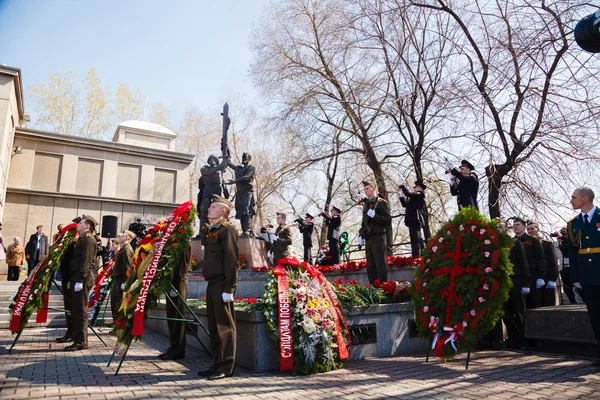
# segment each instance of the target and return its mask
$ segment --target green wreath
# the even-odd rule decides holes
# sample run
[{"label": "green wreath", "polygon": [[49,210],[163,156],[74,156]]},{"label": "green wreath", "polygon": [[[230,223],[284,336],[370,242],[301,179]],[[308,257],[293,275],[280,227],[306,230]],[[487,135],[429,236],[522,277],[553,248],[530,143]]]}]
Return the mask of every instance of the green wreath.
[{"label": "green wreath", "polygon": [[486,218],[473,208],[469,207],[463,209],[431,238],[426,248],[423,252],[421,266],[415,270],[415,280],[411,289],[413,302],[417,316],[417,324],[421,336],[431,340],[433,353],[444,360],[451,359],[460,351],[476,343],[478,339],[492,329],[503,312],[503,305],[507,299],[512,282],[510,278],[512,266],[509,261],[509,252],[513,241],[507,234],[497,231],[496,222]]}]

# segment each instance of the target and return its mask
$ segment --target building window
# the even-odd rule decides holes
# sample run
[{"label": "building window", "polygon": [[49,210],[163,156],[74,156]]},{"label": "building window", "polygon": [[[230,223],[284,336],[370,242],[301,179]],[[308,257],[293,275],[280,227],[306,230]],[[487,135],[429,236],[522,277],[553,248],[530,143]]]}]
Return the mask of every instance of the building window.
[{"label": "building window", "polygon": [[154,201],[161,202],[165,202],[174,203],[176,198],[175,194],[176,182],[176,171],[167,170],[155,169],[154,182]]},{"label": "building window", "polygon": [[103,168],[103,161],[99,160],[83,159],[79,158],[77,166],[75,193],[80,194],[98,196],[101,194],[101,184]]},{"label": "building window", "polygon": [[140,196],[140,188],[141,166],[130,165],[126,164],[118,164],[117,173],[117,181],[116,196],[119,198],[130,199],[134,199],[138,200]]},{"label": "building window", "polygon": [[58,155],[39,153],[35,153],[34,160],[33,173],[31,187],[32,189],[45,191],[58,192],[62,163],[62,156]]}]

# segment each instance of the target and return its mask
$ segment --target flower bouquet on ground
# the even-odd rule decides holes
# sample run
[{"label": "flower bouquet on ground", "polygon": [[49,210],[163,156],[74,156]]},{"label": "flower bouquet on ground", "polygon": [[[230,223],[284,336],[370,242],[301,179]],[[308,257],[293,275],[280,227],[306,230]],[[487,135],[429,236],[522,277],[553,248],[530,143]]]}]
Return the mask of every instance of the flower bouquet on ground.
[{"label": "flower bouquet on ground", "polygon": [[286,258],[281,260],[276,268],[269,272],[263,300],[267,323],[273,340],[279,343],[279,353],[282,370],[292,370],[296,373],[305,374],[324,372],[342,367],[342,360],[348,358],[347,345],[347,327],[338,299],[332,287],[322,274],[307,263],[300,263],[296,258]]},{"label": "flower bouquet on ground", "polygon": [[507,235],[498,231],[495,222],[486,218],[473,208],[469,207],[463,209],[449,222],[443,226],[429,242],[422,254],[423,258],[420,268],[415,270],[415,279],[411,291],[413,303],[417,316],[416,321],[421,335],[431,341],[433,353],[444,360],[450,359],[462,350],[476,343],[479,338],[491,330],[502,313],[503,305],[507,299],[509,290],[512,285],[510,278],[512,267],[509,261],[509,253],[513,240]]},{"label": "flower bouquet on ground", "polygon": [[113,280],[112,269],[114,262],[111,262],[105,266],[100,274],[96,277],[94,289],[90,292],[88,304],[88,320],[90,325],[94,326],[101,309],[111,289]]},{"label": "flower bouquet on ground", "polygon": [[353,307],[364,307],[382,304],[404,303],[410,301],[410,296],[409,292],[410,284],[408,281],[390,281],[381,283],[378,279],[371,285],[360,285],[357,280],[351,280],[345,281],[341,278],[333,282],[333,286],[336,294],[340,301],[343,311],[346,312]]},{"label": "flower bouquet on ground", "polygon": [[75,239],[77,234],[77,223],[72,223],[64,227],[56,241],[52,244],[47,255],[35,268],[26,280],[22,283],[9,306],[11,317],[9,329],[14,333],[20,334],[27,324],[28,320],[33,313],[37,311],[36,323],[46,323],[48,312],[48,292],[53,278],[60,263],[60,260],[66,249]]},{"label": "flower bouquet on ground", "polygon": [[186,250],[194,233],[193,229],[197,213],[192,203],[188,201],[180,206],[167,217],[156,224],[140,242],[133,256],[132,265],[126,273],[125,289],[122,300],[112,332],[117,338],[115,353],[121,355],[126,351],[132,340],[141,341],[144,329],[145,310],[155,308],[161,295],[170,291],[174,269],[180,254]]}]

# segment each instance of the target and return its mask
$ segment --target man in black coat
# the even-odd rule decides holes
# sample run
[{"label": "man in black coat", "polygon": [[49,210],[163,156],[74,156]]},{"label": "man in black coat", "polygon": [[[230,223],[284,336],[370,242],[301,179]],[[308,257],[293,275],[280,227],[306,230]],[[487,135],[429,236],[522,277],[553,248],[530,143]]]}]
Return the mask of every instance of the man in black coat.
[{"label": "man in black coat", "polygon": [[43,225],[36,226],[37,232],[31,235],[29,240],[25,247],[25,251],[26,259],[28,262],[28,274],[30,274],[40,261],[48,254],[49,248],[49,240],[47,236],[43,233]]},{"label": "man in black coat", "polygon": [[546,263],[544,257],[542,245],[539,240],[531,236],[526,233],[526,221],[520,218],[515,218],[513,224],[513,229],[515,236],[523,245],[525,250],[530,273],[530,293],[526,294],[526,305],[527,309],[538,308],[542,306],[541,297],[541,290],[545,285],[544,277],[546,270]]},{"label": "man in black coat", "polygon": [[68,351],[74,351],[88,349],[88,304],[89,292],[93,285],[95,279],[93,273],[94,265],[96,258],[97,242],[93,235],[97,223],[95,219],[87,215],[82,215],[78,223],[77,230],[79,237],[73,248],[69,262],[70,287],[72,292],[71,299],[71,327],[74,343],[63,350]]},{"label": "man in black coat", "polygon": [[363,203],[363,208],[362,221],[359,235],[365,239],[365,253],[367,262],[366,266],[368,278],[371,284],[378,280],[383,283],[387,281],[387,227],[390,225],[391,219],[389,204],[386,200],[377,195],[377,187],[374,180],[367,179],[363,181],[364,191],[366,198]]},{"label": "man in black coat", "polygon": [[422,229],[424,225],[424,219],[422,213],[422,211],[425,205],[425,193],[426,185],[418,179],[413,186],[414,192],[409,191],[406,187],[402,178],[400,178],[400,200],[402,205],[406,208],[405,217],[405,225],[409,229],[411,245],[412,257],[418,257],[420,254],[424,244],[422,233]]},{"label": "man in black coat", "polygon": [[546,283],[546,286],[541,288],[541,302],[543,307],[552,306],[556,306],[556,281],[558,278],[558,265],[554,243],[550,240],[546,239],[541,236],[541,229],[539,224],[532,220],[527,221],[527,234],[540,240],[542,247],[546,264],[545,274],[543,278]]},{"label": "man in black coat", "polygon": [[445,165],[455,179],[454,190],[450,190],[452,194],[458,197],[459,208],[471,206],[479,211],[478,203],[477,199],[479,187],[479,180],[477,176],[473,171],[475,169],[473,165],[466,160],[462,160],[459,169],[457,170],[450,161],[446,160]]},{"label": "man in black coat", "polygon": [[323,217],[324,221],[327,225],[327,237],[329,246],[330,258],[326,261],[324,265],[332,265],[340,263],[340,255],[339,240],[341,236],[341,210],[336,207],[332,207],[331,216],[330,216],[323,210],[319,215]]},{"label": "man in black coat", "polygon": [[313,216],[307,212],[304,219],[300,218],[297,219],[299,229],[303,236],[303,249],[304,247],[303,261],[304,261],[312,265],[312,253],[311,255],[312,247],[312,236],[314,228],[313,220]]}]

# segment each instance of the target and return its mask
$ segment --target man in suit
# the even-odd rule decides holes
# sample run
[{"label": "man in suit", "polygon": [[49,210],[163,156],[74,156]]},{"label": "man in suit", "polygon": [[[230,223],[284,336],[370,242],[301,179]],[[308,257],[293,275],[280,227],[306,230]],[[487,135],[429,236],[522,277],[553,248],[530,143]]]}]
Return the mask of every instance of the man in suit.
[{"label": "man in suit", "polygon": [[[186,336],[186,329],[187,323],[180,321],[174,319],[182,319],[182,315],[185,315],[186,308],[184,304],[187,294],[188,275],[191,268],[191,249],[189,244],[184,251],[178,255],[177,263],[173,272],[172,285],[174,289],[171,289],[169,293],[170,300],[167,299],[166,304],[167,318],[171,319],[167,321],[168,327],[170,344],[168,349],[157,357],[163,360],[176,360],[185,358]],[[178,292],[181,296],[176,296]]]},{"label": "man in suit", "polygon": [[409,191],[406,187],[402,178],[400,178],[400,200],[402,205],[406,208],[405,219],[405,226],[409,228],[412,256],[415,257],[419,256],[424,245],[422,233],[422,229],[424,225],[424,219],[422,213],[422,211],[425,205],[425,193],[426,185],[418,179],[413,186],[414,192]]},{"label": "man in suit", "polygon": [[471,206],[479,211],[478,203],[477,199],[479,187],[479,180],[477,175],[472,171],[476,168],[471,163],[466,160],[462,160],[458,170],[453,165],[450,161],[445,160],[445,165],[455,179],[454,190],[451,190],[452,195],[457,196],[458,200],[459,208]]},{"label": "man in suit", "polygon": [[63,350],[68,351],[76,351],[88,348],[88,306],[89,291],[94,284],[95,279],[93,273],[96,258],[97,242],[93,235],[97,224],[96,220],[90,216],[85,214],[73,221],[78,222],[77,229],[79,237],[73,247],[69,262],[69,270],[71,294],[71,324],[72,336],[74,343]]},{"label": "man in suit", "polygon": [[49,240],[47,236],[43,233],[43,225],[36,226],[37,232],[31,235],[29,240],[25,248],[26,258],[28,262],[28,274],[30,274],[40,261],[48,254],[49,248]]},{"label": "man in suit", "polygon": [[366,266],[368,278],[372,285],[377,279],[381,282],[387,282],[387,245],[386,228],[390,225],[391,219],[389,204],[386,200],[377,195],[377,187],[375,181],[371,179],[366,179],[362,182],[366,198],[363,203],[362,223],[359,234],[365,240],[365,253],[367,262]]},{"label": "man in suit", "polygon": [[[596,194],[588,187],[582,187],[574,190],[570,201],[573,209],[582,211],[569,222],[567,228],[569,239],[569,258],[573,285],[584,292],[586,304],[595,338],[600,344],[600,211],[593,203]],[[600,360],[595,360],[592,365],[600,368]]]},{"label": "man in suit", "polygon": [[199,376],[204,376],[211,380],[221,379],[231,376],[234,370],[236,353],[236,326],[235,313],[233,304],[235,291],[237,287],[239,259],[238,234],[235,228],[227,220],[234,204],[220,196],[214,196],[213,201],[208,211],[208,220],[210,225],[206,225],[202,232],[202,243],[205,247],[203,266],[203,275],[208,284],[206,291],[207,303],[207,315],[213,361],[212,365],[208,370],[199,372]]},{"label": "man in suit", "polygon": [[126,230],[118,237],[120,247],[115,257],[115,261],[112,269],[113,279],[111,290],[111,308],[113,319],[117,319],[117,313],[121,305],[123,298],[123,292],[125,288],[126,274],[127,270],[131,267],[133,259],[134,251],[130,243],[134,239],[136,238],[136,234],[130,230]]},{"label": "man in suit", "polygon": [[314,219],[312,215],[307,212],[304,219],[300,218],[297,219],[299,229],[303,236],[303,245],[304,251],[302,260],[312,265],[312,253],[311,255],[312,247],[312,236],[314,228],[313,219]]},{"label": "man in suit", "polygon": [[542,245],[539,240],[531,236],[526,233],[526,221],[521,218],[515,218],[513,224],[513,230],[517,239],[520,240],[524,247],[530,274],[530,293],[526,294],[526,309],[532,309],[542,307],[541,296],[541,290],[545,285],[544,279],[546,268],[546,263],[544,257]]},{"label": "man in suit", "polygon": [[339,240],[341,236],[341,210],[334,206],[331,210],[331,217],[324,210],[318,215],[322,216],[327,226],[327,236],[329,247],[330,258],[326,261],[324,265],[332,265],[339,264],[340,260],[340,253]]},{"label": "man in suit", "polygon": [[275,232],[276,238],[272,245],[273,260],[273,264],[277,265],[278,261],[284,258],[288,257],[292,257],[292,235],[290,227],[286,225],[286,214],[281,212],[277,212],[277,222],[278,226]]},{"label": "man in suit", "polygon": [[556,281],[558,278],[558,265],[554,243],[550,240],[542,238],[540,225],[536,221],[530,220],[527,223],[527,233],[531,236],[537,238],[541,243],[544,255],[544,259],[546,263],[545,273],[543,278],[547,285],[541,288],[541,299],[542,307],[552,306],[556,306]]}]

